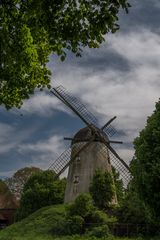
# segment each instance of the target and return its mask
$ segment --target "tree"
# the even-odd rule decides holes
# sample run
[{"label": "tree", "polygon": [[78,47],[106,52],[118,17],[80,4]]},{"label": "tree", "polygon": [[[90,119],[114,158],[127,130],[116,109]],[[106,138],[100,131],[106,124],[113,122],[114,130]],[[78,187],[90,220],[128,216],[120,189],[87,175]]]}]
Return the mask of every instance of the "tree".
[{"label": "tree", "polygon": [[122,203],[118,209],[116,209],[116,214],[118,219],[120,223],[124,223],[143,224],[153,224],[153,221],[152,212],[142,199],[140,199],[137,193],[134,188],[133,189],[131,185],[126,191],[125,197],[122,202]]},{"label": "tree", "polygon": [[90,186],[90,192],[92,197],[94,201],[96,206],[101,209],[104,209],[109,206],[113,198],[115,190],[113,182],[113,179],[110,173],[108,172],[102,172],[101,170],[97,169],[94,174],[93,179]]},{"label": "tree", "polygon": [[83,47],[87,46],[91,48],[97,48],[104,40],[104,35],[110,32],[114,33],[119,29],[118,20],[118,13],[121,8],[127,12],[130,6],[127,0],[107,0],[109,1],[93,0],[90,1],[82,0],[67,1],[63,0],[43,0],[39,1],[35,0],[1,0],[0,3],[0,78],[0,104],[4,104],[7,109],[14,107],[12,106],[20,107],[23,100],[28,98],[34,92],[35,88],[43,89],[45,86],[49,87],[51,73],[47,68],[46,64],[48,63],[50,54],[58,54],[63,62],[67,52],[71,51],[77,55],[75,56],[80,56]]},{"label": "tree", "polygon": [[147,119],[147,123],[144,129],[140,133],[139,137],[134,140],[135,155],[131,163],[132,173],[133,175],[132,186],[138,194],[139,198],[154,211],[155,216],[158,217],[160,216],[160,100],[156,104],[155,109],[152,115]]},{"label": "tree", "polygon": [[27,216],[37,210],[45,206],[63,203],[64,197],[64,193],[66,184],[66,180],[65,179],[59,180],[61,179],[54,180],[55,174],[53,171],[46,170],[48,171],[38,172],[36,173],[30,177],[25,185],[23,190],[22,195],[20,202],[20,207],[17,214],[17,219],[21,219]]},{"label": "tree", "polygon": [[36,167],[26,167],[21,169],[20,169],[14,173],[14,175],[10,178],[6,179],[5,182],[9,188],[11,192],[15,195],[16,199],[19,200],[21,196],[22,191],[25,184],[31,175],[37,172],[43,171],[42,170]]}]

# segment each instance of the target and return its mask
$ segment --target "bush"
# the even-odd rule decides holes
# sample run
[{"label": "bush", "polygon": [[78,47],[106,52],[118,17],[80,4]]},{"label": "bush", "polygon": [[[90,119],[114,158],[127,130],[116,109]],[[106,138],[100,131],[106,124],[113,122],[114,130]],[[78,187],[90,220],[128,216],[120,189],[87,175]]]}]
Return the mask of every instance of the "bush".
[{"label": "bush", "polygon": [[101,238],[104,237],[109,236],[109,229],[107,225],[104,225],[100,226],[94,227],[87,231],[87,235],[93,237]]},{"label": "bush", "polygon": [[52,234],[55,235],[59,236],[60,235],[67,235],[67,227],[66,229],[67,226],[65,217],[64,219],[61,219],[61,220],[54,223],[53,228],[51,231]]},{"label": "bush", "polygon": [[49,206],[50,205],[63,203],[64,197],[65,187],[66,183],[64,179],[60,180],[60,179],[55,180],[55,173],[52,171],[47,170],[49,171],[38,172],[31,176],[25,185],[23,191],[20,203],[20,207],[17,212],[17,220],[21,220],[21,219],[26,217],[30,214],[39,209],[45,206]]},{"label": "bush", "polygon": [[91,216],[91,219],[94,224],[96,222],[101,223],[107,223],[108,217],[104,212],[97,210],[93,212]]},{"label": "bush", "polygon": [[[80,194],[76,199],[74,203],[70,204],[67,208],[67,212],[66,221],[67,223],[66,228],[68,232],[66,232],[70,235],[73,234],[81,234],[87,232],[92,235],[94,236],[94,234],[100,237],[101,235],[106,236],[108,233],[108,228],[107,223],[110,222],[110,218],[103,212],[99,210],[94,206],[93,201],[90,195],[88,194]],[[100,225],[103,225],[103,229],[102,226],[100,229]],[[93,234],[92,232],[93,229]]]},{"label": "bush", "polygon": [[82,193],[84,194],[81,194],[76,198],[74,203],[70,204],[67,209],[68,215],[69,216],[80,216],[84,218],[88,215],[95,210],[95,206],[94,208],[92,197],[88,194],[86,193]]},{"label": "bush", "polygon": [[69,235],[76,234],[82,234],[84,230],[84,219],[80,216],[74,216],[70,218],[69,218],[66,225],[66,231],[67,229],[66,233]]},{"label": "bush", "polygon": [[115,191],[115,187],[114,186],[112,177],[110,173],[108,172],[104,172],[101,170],[97,169],[93,177],[90,187],[90,192],[96,206],[100,209],[105,209],[110,206],[110,204],[114,196]]},{"label": "bush", "polygon": [[117,216],[119,220],[119,222],[127,223],[140,224],[152,224],[153,222],[152,212],[151,211],[147,205],[141,200],[139,198],[136,192],[129,190],[129,191],[126,196],[122,205],[118,210],[117,208]]}]

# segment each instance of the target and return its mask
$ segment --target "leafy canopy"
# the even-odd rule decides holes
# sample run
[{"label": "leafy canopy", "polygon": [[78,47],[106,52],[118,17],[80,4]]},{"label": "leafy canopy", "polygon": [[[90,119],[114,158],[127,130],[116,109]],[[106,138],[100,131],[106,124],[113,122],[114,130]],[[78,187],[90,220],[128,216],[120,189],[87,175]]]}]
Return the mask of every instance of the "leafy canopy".
[{"label": "leafy canopy", "polygon": [[12,177],[6,179],[5,182],[10,190],[18,200],[20,199],[22,191],[23,191],[23,188],[27,181],[31,176],[33,174],[37,172],[43,171],[42,170],[36,167],[24,167],[26,168],[22,168],[18,170],[14,173]]},{"label": "leafy canopy", "polygon": [[23,189],[23,190],[20,202],[20,206],[19,210],[17,214],[17,219],[21,219],[27,216],[37,210],[45,206],[63,203],[66,180],[64,179],[60,180],[60,179],[55,180],[55,173],[52,171],[47,170],[47,171],[38,172],[32,175],[28,180]]},{"label": "leafy canopy", "polygon": [[135,152],[135,156],[131,163],[132,173],[134,178],[133,179],[132,184],[139,196],[139,198],[143,200],[145,204],[147,204],[154,212],[157,217],[160,216],[160,101],[157,101],[155,110],[151,116],[147,118],[147,123],[144,129],[140,133],[139,137],[136,138],[134,142]]},{"label": "leafy canopy", "polygon": [[60,55],[62,62],[65,58],[67,51],[71,51],[77,55],[75,56],[80,56],[83,47],[87,46],[91,48],[97,48],[104,40],[104,35],[110,32],[114,33],[119,29],[118,20],[118,13],[121,8],[127,12],[130,5],[129,6],[128,0],[88,0],[43,0],[39,1],[35,0],[1,0],[0,3],[0,104],[4,104],[7,109],[14,107],[12,106],[20,107],[24,99],[27,99],[34,92],[35,88],[43,89],[45,86],[49,87],[51,73],[47,68],[46,64],[48,63],[50,54],[52,53]]},{"label": "leafy canopy", "polygon": [[67,207],[66,217],[65,224],[65,234],[67,235],[80,234],[86,234],[93,237],[99,235],[97,236],[102,237],[108,235],[109,230],[107,224],[109,222],[111,222],[115,220],[115,219],[108,217],[108,215],[102,211],[98,210],[96,206],[95,206],[92,198],[90,194],[86,193],[83,193],[78,196],[73,203],[70,203]]},{"label": "leafy canopy", "polygon": [[112,176],[111,175],[109,172],[104,172],[98,169],[97,169],[93,177],[90,187],[90,192],[92,197],[94,201],[96,206],[100,209],[104,209],[108,207],[110,204],[113,198],[115,193],[115,189]]}]

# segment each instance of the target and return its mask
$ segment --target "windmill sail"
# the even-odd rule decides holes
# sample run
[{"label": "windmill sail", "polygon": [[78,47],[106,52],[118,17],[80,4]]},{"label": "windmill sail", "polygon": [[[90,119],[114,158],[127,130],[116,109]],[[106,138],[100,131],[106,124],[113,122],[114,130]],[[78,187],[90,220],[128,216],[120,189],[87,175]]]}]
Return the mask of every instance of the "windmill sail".
[{"label": "windmill sail", "polygon": [[[80,117],[85,124],[89,125],[94,124],[92,125],[98,126],[98,121],[94,115],[81,103],[79,99],[71,95],[64,87],[60,85],[60,86],[53,88],[52,87],[51,93],[52,93],[58,98],[67,106],[77,115]],[[103,129],[104,133],[111,137],[116,133],[116,131],[112,125],[110,123],[117,117],[115,117],[110,120],[109,121]]]},{"label": "windmill sail", "polygon": [[108,138],[108,136],[112,137],[116,131],[115,130],[112,126],[111,123],[116,117],[114,117],[111,119],[101,128],[98,127],[98,122],[95,116],[90,112],[87,109],[77,98],[73,96],[62,86],[57,86],[59,87],[55,87],[50,91],[67,106],[78,116],[79,116],[84,123],[94,132],[93,137],[89,139],[87,143],[81,142],[78,146],[76,150],[74,147],[74,154],[71,154],[71,148],[68,149],[61,154],[59,158],[55,160],[55,162],[51,165],[49,169],[53,169],[56,173],[57,177],[62,173],[65,171],[65,170],[81,151],[85,148],[92,142],[93,142],[95,137],[94,134],[96,135],[97,133],[102,134],[102,138],[104,138],[104,143],[108,149],[108,150],[110,154],[110,159],[111,163],[120,174],[121,178],[122,178],[125,185],[127,185],[129,181],[131,176],[129,167],[128,166],[125,162],[125,161],[121,159],[114,149],[110,146]]},{"label": "windmill sail", "polygon": [[109,120],[102,128],[101,126],[101,131],[102,129],[104,133],[110,137],[112,137],[116,132],[116,131],[112,125],[111,126],[111,122],[115,120],[116,118],[116,116],[115,116]]},{"label": "windmill sail", "polygon": [[84,122],[88,125],[90,124],[94,124],[96,127],[98,124],[98,122],[95,116],[89,111],[87,109],[80,101],[80,100],[68,93],[66,89],[62,86],[58,86],[58,87],[52,89],[51,92],[57,97],[66,105],[70,108],[71,108],[73,112],[81,118],[83,122]]},{"label": "windmill sail", "polygon": [[131,179],[131,174],[129,170],[117,159],[113,153],[109,151],[110,158],[111,164],[119,173],[120,174],[120,178],[123,180],[124,186],[127,186]]},{"label": "windmill sail", "polygon": [[[118,158],[109,150],[109,154],[111,166],[115,168],[118,173],[119,171],[119,178],[122,179],[124,186],[127,186],[131,179],[131,174],[130,172],[123,163],[118,160],[120,159],[116,159]],[[105,156],[107,154],[106,151],[106,147],[105,147],[98,153],[101,155]]]},{"label": "windmill sail", "polygon": [[71,152],[71,148],[70,148],[66,150],[53,162],[53,164],[47,169],[52,170],[56,173],[57,178],[60,174],[58,173],[62,173],[65,169],[66,164],[67,165],[70,160]]},{"label": "windmill sail", "polygon": [[110,125],[103,129],[103,132],[109,136],[109,137],[113,137],[111,136],[115,135],[116,131],[114,127],[110,124]]}]

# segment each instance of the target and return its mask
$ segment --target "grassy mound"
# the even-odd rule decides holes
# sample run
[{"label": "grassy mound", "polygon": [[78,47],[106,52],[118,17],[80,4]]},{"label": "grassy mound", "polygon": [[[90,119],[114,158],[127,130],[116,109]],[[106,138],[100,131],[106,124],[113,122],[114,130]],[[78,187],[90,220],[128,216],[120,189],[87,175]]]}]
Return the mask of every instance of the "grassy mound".
[{"label": "grassy mound", "polygon": [[53,239],[51,231],[53,228],[55,222],[60,221],[64,218],[65,210],[65,206],[63,205],[55,205],[57,206],[53,206],[45,207],[39,210],[32,214],[28,217],[23,220],[12,225],[1,231],[0,232],[0,240],[29,240],[33,239],[38,240],[44,239],[42,240],[48,240]]},{"label": "grassy mound", "polygon": [[[55,206],[51,206],[42,208],[23,220],[12,225],[3,230],[0,231],[0,240],[92,240],[96,240],[96,238],[84,236],[66,236],[58,237],[53,235],[52,232],[52,228],[53,230],[55,224],[59,223],[64,220],[65,214],[65,205],[57,205]],[[111,236],[111,237],[106,238],[106,240],[117,240],[120,238],[115,238]],[[143,240],[145,239],[139,238],[135,238],[131,240]],[[123,240],[128,240],[127,238],[123,238]],[[151,239],[153,238],[149,238],[147,239]],[[105,240],[105,238],[102,239]]]}]

